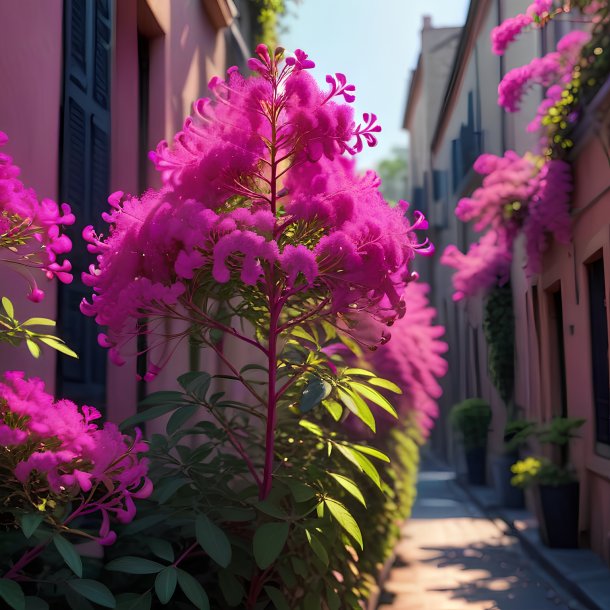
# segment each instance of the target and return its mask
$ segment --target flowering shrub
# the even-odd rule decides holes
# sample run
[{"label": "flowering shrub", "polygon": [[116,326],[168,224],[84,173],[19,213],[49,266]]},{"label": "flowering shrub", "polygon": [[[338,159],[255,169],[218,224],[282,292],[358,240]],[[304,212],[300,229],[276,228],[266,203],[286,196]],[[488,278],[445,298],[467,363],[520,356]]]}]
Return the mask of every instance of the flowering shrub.
[{"label": "flowering shrub", "polygon": [[[20,528],[25,538],[35,538],[37,543],[23,552],[23,544],[7,548],[3,539],[2,564],[16,557],[14,562],[5,567],[1,596],[10,601],[16,597],[7,597],[6,581],[27,579],[23,574],[34,560],[45,551],[51,542],[65,562],[79,578],[83,575],[82,560],[67,537],[93,540],[102,545],[115,543],[116,533],[111,528],[111,519],[119,523],[128,523],[134,518],[136,511],[134,499],[147,498],[153,489],[147,475],[147,460],[137,455],[147,450],[139,435],[134,439],[122,434],[115,424],[107,423],[101,428],[94,422],[102,416],[95,408],[84,406],[80,409],[68,400],[54,401],[53,397],[44,391],[44,384],[39,379],[26,379],[22,372],[6,372],[0,386],[0,468],[2,472],[0,491],[3,538],[8,530]],[[23,594],[18,587],[12,591],[20,600]]]},{"label": "flowering shrub", "polygon": [[535,117],[527,129],[541,134],[539,150],[521,156],[509,150],[502,157],[486,154],[481,155],[474,164],[475,171],[485,176],[481,187],[458,203],[455,214],[463,222],[475,221],[474,229],[485,233],[463,254],[453,245],[447,246],[440,262],[456,269],[453,279],[456,300],[490,290],[493,286],[505,284],[509,279],[514,241],[519,233],[524,233],[526,241],[526,270],[529,275],[540,272],[541,258],[551,236],[564,245],[570,241],[570,195],[573,189],[570,166],[564,157],[573,143],[565,134],[575,126],[583,111],[579,105],[587,93],[580,90],[584,77],[591,91],[597,90],[599,79],[593,76],[607,33],[608,7],[606,2],[582,2],[564,3],[556,7],[552,0],[536,0],[525,13],[509,19],[492,31],[492,49],[497,54],[502,55],[510,43],[527,27],[542,27],[553,18],[577,7],[586,15],[593,15],[591,31],[572,31],[558,42],[556,50],[533,60],[525,66],[509,70],[498,87],[498,102],[507,112],[516,112],[524,95],[535,83],[544,87],[545,94]]},{"label": "flowering shrub", "polygon": [[[262,44],[248,66],[258,75],[247,79],[231,67],[226,80],[211,79],[214,101],[200,100],[171,145],[162,142],[151,156],[164,185],[139,197],[119,192],[109,197],[108,232],[101,236],[88,227],[82,233],[97,261],[82,278],[94,293],[80,308],[105,328],[99,339],[117,365],[136,352],[138,334],[147,336],[148,370],[143,379],[152,380],[182,339],[212,351],[224,365],[221,375],[194,370],[178,377],[180,390],[150,394],[139,411],[120,426],[96,427],[97,411],[65,401],[54,403],[38,382],[13,373],[0,388],[5,395],[0,432],[12,488],[20,499],[14,510],[34,513],[21,526],[25,535],[41,535],[40,543],[17,560],[0,579],[0,596],[33,594],[80,608],[86,599],[108,607],[151,607],[153,603],[190,603],[198,608],[258,607],[356,609],[368,595],[379,563],[386,557],[412,501],[421,425],[429,428],[439,390],[435,377],[445,372],[440,328],[431,326],[432,312],[408,267],[417,253],[431,252],[431,246],[415,236],[427,224],[420,213],[409,223],[406,202],[390,208],[379,192],[379,178],[372,172],[359,176],[350,157],[376,142],[376,115],[365,114],[360,125],[353,120],[354,89],[343,74],[328,76],[322,91],[307,71],[315,64],[300,50],[284,61],[282,48],[271,54]],[[61,572],[34,565],[51,540],[69,567],[81,577],[83,561],[64,536],[83,535],[105,546],[103,569],[96,565],[96,579],[59,580]],[[359,353],[387,345],[391,330],[417,366],[412,373],[387,351],[397,383],[350,364],[335,346],[340,343]],[[350,432],[349,420],[356,420],[375,433],[377,407],[387,415],[384,428],[399,415],[385,393],[402,395],[404,383],[407,399],[399,408],[409,416],[376,443]],[[123,431],[163,416],[166,434],[152,434],[148,462],[136,455],[147,448],[137,431],[133,441]],[[254,349],[254,361],[239,369],[224,350],[226,341],[238,341]],[[45,573],[53,572],[52,589],[46,586]],[[369,517],[367,505],[380,511]]]},{"label": "flowering shrub", "polygon": [[[179,377],[180,391],[155,393],[145,399],[142,411],[122,424],[124,429],[165,415],[167,435],[154,435],[150,454],[155,493],[140,506],[137,519],[119,532],[118,544],[109,549],[104,582],[124,601],[142,597],[150,604],[152,588],[161,603],[184,596],[199,608],[235,606],[251,609],[266,604],[305,610],[322,601],[329,608],[356,608],[367,595],[377,562],[387,553],[397,531],[394,519],[406,514],[413,495],[398,479],[417,459],[418,425],[407,422],[394,436],[409,440],[408,456],[391,444],[379,449],[351,434],[343,421],[358,420],[371,432],[377,431],[376,407],[395,420],[398,412],[382,392],[401,393],[400,387],[342,359],[336,345],[377,350],[403,320],[412,337],[402,347],[422,347],[431,340],[430,358],[418,371],[441,372],[439,332],[410,328],[432,318],[419,290],[406,287],[415,277],[408,268],[416,253],[431,252],[429,244],[415,236],[427,223],[419,213],[410,224],[405,202],[392,209],[379,194],[379,178],[372,172],[359,176],[350,157],[376,142],[376,115],[366,114],[357,125],[351,107],[355,89],[342,74],[329,75],[322,91],[307,71],[315,65],[301,50],[284,60],[282,48],[271,54],[262,44],[248,66],[258,75],[246,79],[234,68],[209,83],[215,100],[201,99],[170,146],[163,141],[151,155],[164,186],[138,197],[118,192],[109,197],[108,234],[98,235],[89,226],[83,233],[98,261],[82,278],[94,293],[81,309],[106,328],[100,339],[118,365],[131,355],[137,334],[147,335],[149,364],[145,379],[152,380],[182,338],[219,356],[227,374],[187,373]],[[240,369],[226,356],[224,347],[229,339],[253,347],[259,359]],[[413,374],[410,400],[431,399],[439,393],[430,374],[417,381]],[[385,514],[376,537],[362,530],[354,515],[367,524],[367,498]],[[385,484],[376,464],[389,462],[384,449],[397,456],[392,488]],[[373,542],[370,558],[358,563],[367,539]],[[232,383],[246,390],[247,400],[236,401]],[[382,498],[381,489],[397,495],[394,502]],[[178,332],[167,319],[183,322]]]},{"label": "flowering shrub", "polygon": [[[353,88],[342,74],[327,77],[330,89],[322,92],[307,70],[314,65],[301,50],[282,63],[282,49],[271,55],[262,44],[248,66],[260,76],[246,79],[231,67],[226,82],[216,77],[209,83],[216,100],[200,99],[171,146],[163,141],[151,156],[166,185],[139,198],[117,193],[109,199],[113,210],[103,218],[111,225],[108,237],[99,237],[89,227],[83,232],[99,262],[82,279],[95,290],[91,301],[82,303],[82,310],[108,329],[99,339],[116,363],[121,363],[126,345],[138,331],[154,334],[157,318],[173,318],[188,321],[187,334],[222,355],[210,332],[218,329],[256,347],[268,363],[268,397],[264,399],[248,384],[244,385],[267,410],[266,459],[260,483],[261,498],[270,492],[277,402],[293,382],[277,391],[278,372],[286,376],[293,367],[277,367],[277,339],[318,320],[351,325],[350,319],[364,314],[388,324],[404,314],[405,306],[400,294],[411,277],[407,266],[418,251],[430,251],[428,243],[419,244],[414,232],[427,226],[420,214],[412,225],[405,218],[406,206],[391,209],[378,192],[379,180],[372,172],[358,178],[352,161],[341,154],[354,155],[366,145],[375,145],[376,115],[365,114],[363,124],[355,124],[351,107],[337,100],[354,101]],[[166,341],[161,341],[158,360],[152,361],[146,379],[151,379],[169,356]],[[254,338],[246,336],[230,324],[233,315],[247,321],[257,330]],[[145,326],[133,322],[146,319]]]}]

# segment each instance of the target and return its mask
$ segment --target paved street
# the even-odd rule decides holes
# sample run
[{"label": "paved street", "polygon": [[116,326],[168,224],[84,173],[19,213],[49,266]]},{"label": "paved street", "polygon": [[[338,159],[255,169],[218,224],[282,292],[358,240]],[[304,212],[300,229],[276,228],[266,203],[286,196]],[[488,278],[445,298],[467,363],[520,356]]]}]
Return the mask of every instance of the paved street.
[{"label": "paved street", "polygon": [[397,560],[391,572],[380,600],[379,610],[584,610],[584,607],[559,588],[521,549],[517,539],[504,534],[499,525],[488,519],[474,506],[456,483],[452,471],[425,467],[420,475],[419,494],[413,515],[404,528],[402,539],[397,547]]}]

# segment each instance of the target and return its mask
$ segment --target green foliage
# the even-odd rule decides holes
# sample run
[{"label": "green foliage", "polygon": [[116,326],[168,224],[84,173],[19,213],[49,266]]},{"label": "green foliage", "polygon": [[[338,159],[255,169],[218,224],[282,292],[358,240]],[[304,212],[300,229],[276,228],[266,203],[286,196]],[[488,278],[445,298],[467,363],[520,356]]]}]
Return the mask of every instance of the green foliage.
[{"label": "green foliage", "polygon": [[450,413],[450,421],[453,427],[460,433],[466,450],[486,447],[489,427],[491,420],[491,410],[489,405],[485,400],[478,398],[464,399],[464,401],[453,406]]},{"label": "green foliage", "polygon": [[56,324],[54,320],[38,317],[33,317],[21,322],[16,319],[13,304],[7,297],[2,297],[0,311],[0,342],[6,342],[13,346],[18,346],[25,341],[27,347],[33,357],[38,358],[41,353],[41,344],[46,345],[70,357],[78,358],[77,354],[67,346],[63,340],[53,335],[32,330],[32,327],[39,326],[55,326]]},{"label": "green foliage", "polygon": [[[609,3],[601,3],[594,18],[591,33],[591,39],[583,48],[580,62],[576,65],[572,75],[572,79],[565,84],[560,98],[555,104],[548,108],[542,122],[547,143],[544,153],[548,158],[566,159],[574,145],[574,131],[579,123],[570,119],[575,112],[584,117],[587,113],[587,105],[593,98],[607,80],[610,69],[610,55],[607,51],[610,46],[610,32],[608,28]],[[580,8],[591,5],[593,0],[574,0],[571,4]],[[606,156],[610,159],[609,143],[607,138],[601,142],[605,148]]]},{"label": "green foliage", "polygon": [[577,437],[576,431],[587,421],[580,418],[556,417],[550,423],[536,428],[531,424],[525,429],[528,434],[535,434],[541,443],[551,445],[559,449],[559,464],[545,457],[529,457],[514,464],[511,469],[515,475],[511,481],[513,485],[523,487],[539,484],[558,486],[576,480],[576,473],[569,460],[569,444],[570,440]]},{"label": "green foliage", "polygon": [[496,287],[489,295],[486,301],[483,324],[483,328],[488,346],[488,369],[491,380],[505,404],[508,404],[512,397],[514,388],[514,318],[511,286],[508,284],[501,287]]},{"label": "green foliage", "polygon": [[257,23],[257,27],[255,33],[256,42],[266,44],[269,48],[274,49],[278,46],[279,24],[279,18],[286,13],[286,0],[253,0]]},{"label": "green foliage", "polygon": [[504,433],[504,451],[507,453],[512,453],[516,451],[525,444],[528,440],[536,431],[536,423],[525,420],[518,419],[507,423]]},{"label": "green foliage", "polygon": [[577,437],[576,431],[584,424],[586,420],[582,418],[558,417],[554,417],[550,423],[540,429],[537,433],[540,442],[544,443],[548,443],[559,446],[564,446],[568,444],[570,440]]}]

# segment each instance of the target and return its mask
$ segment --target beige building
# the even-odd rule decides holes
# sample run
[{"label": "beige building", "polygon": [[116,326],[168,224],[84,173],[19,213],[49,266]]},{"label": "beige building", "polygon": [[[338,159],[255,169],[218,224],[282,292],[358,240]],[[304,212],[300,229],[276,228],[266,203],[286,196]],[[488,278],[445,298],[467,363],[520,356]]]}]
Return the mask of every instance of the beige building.
[{"label": "beige building", "polygon": [[[608,82],[590,103],[586,118],[576,131],[572,161],[575,183],[573,198],[573,241],[568,247],[553,242],[544,257],[542,273],[529,279],[525,276],[523,242],[516,243],[511,279],[515,318],[515,403],[524,417],[541,423],[559,415],[586,418],[580,438],[571,443],[571,453],[580,481],[580,541],[610,561],[610,419],[608,371],[608,287],[610,283],[610,173],[603,141],[597,135],[604,132],[600,117],[607,116],[610,105]],[[437,307],[439,320],[447,329],[449,369],[441,402],[442,415],[435,436],[436,449],[454,462],[461,454],[455,450],[445,415],[453,403],[478,395],[491,402],[493,414],[489,453],[499,450],[506,416],[504,406],[489,379],[487,365],[488,351],[482,328],[484,299],[476,296],[457,303],[452,300],[451,269],[440,264],[439,259],[446,246],[454,243],[464,252],[477,237],[470,227],[458,221],[453,212],[458,201],[480,185],[480,177],[472,169],[472,163],[482,151],[499,155],[510,148],[520,153],[533,149],[534,136],[525,130],[541,99],[540,88],[530,92],[518,113],[508,115],[498,107],[496,89],[504,73],[551,49],[575,23],[557,20],[545,29],[524,33],[502,58],[491,54],[490,31],[507,17],[525,11],[531,0],[472,0],[438,104],[438,81],[433,95],[426,96],[425,46],[411,83],[405,117],[405,128],[409,130],[415,186],[423,186],[423,194],[414,189],[411,197],[430,219],[430,236],[437,249],[434,258],[420,268],[421,277],[432,285],[432,303]],[[421,38],[429,36],[425,22]]]}]

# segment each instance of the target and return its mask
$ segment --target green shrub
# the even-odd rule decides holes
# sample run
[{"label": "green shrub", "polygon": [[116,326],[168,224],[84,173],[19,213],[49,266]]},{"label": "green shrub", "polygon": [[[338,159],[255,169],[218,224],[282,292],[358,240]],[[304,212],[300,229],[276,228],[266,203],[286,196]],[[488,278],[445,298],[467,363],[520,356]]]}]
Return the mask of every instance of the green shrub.
[{"label": "green shrub", "polygon": [[453,406],[450,415],[450,421],[453,427],[460,433],[466,450],[469,450],[486,447],[488,430],[491,420],[491,410],[489,404],[484,400],[480,398],[470,398]]}]

